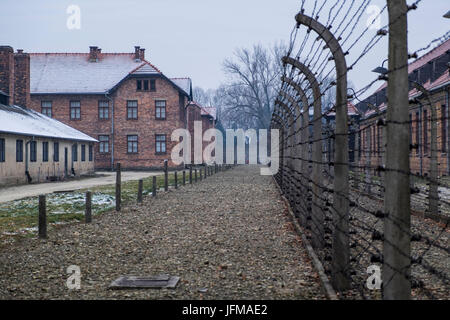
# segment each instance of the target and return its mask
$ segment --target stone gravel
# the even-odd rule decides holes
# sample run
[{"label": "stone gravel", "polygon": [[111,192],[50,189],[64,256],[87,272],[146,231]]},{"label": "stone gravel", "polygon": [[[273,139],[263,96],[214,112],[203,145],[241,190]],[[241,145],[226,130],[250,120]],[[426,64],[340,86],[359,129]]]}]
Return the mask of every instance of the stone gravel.
[{"label": "stone gravel", "polygon": [[[259,175],[259,168],[255,166],[238,166],[233,169],[218,173],[194,184],[159,193],[156,198],[146,197],[142,205],[129,205],[118,212],[112,211],[96,217],[91,224],[78,223],[52,228],[46,241],[28,237],[0,248],[0,299],[325,299],[319,280],[300,238],[295,232],[284,204],[271,177]],[[151,275],[169,274],[181,277],[176,289],[109,290],[108,285],[121,275]],[[68,275],[66,270],[69,265],[78,265],[81,270],[81,290],[71,290],[66,287]]]}]

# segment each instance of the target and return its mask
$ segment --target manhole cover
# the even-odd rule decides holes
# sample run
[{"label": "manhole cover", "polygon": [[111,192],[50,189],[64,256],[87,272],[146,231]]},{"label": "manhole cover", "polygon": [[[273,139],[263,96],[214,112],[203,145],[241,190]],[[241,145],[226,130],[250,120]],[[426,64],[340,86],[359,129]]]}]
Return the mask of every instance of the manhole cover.
[{"label": "manhole cover", "polygon": [[121,276],[117,279],[112,282],[109,287],[111,289],[137,289],[154,288],[158,289],[163,288],[169,288],[174,289],[181,278],[176,276],[162,275],[157,275],[155,276]]}]

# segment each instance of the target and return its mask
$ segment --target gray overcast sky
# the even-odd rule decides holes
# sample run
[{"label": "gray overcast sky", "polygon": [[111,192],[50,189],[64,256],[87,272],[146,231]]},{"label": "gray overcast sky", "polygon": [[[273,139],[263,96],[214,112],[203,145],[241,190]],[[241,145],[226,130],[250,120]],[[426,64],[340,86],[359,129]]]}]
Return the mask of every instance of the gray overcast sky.
[{"label": "gray overcast sky", "polygon": [[[288,41],[290,33],[294,25],[294,17],[301,4],[300,0],[229,0],[223,1],[211,0],[71,0],[1,0],[0,21],[0,44],[21,48],[28,52],[87,52],[90,45],[97,45],[105,52],[132,52],[135,44],[146,48],[146,58],[158,67],[162,72],[171,77],[191,77],[195,86],[206,88],[216,88],[225,78],[222,71],[222,63],[225,58],[231,56],[237,47],[249,47],[257,42],[267,46],[279,40]],[[419,5],[419,9],[409,14],[409,46],[411,51],[426,45],[433,39],[442,35],[450,29],[450,20],[442,17],[450,8],[450,0],[423,0]],[[381,64],[387,53],[387,42],[383,41],[358,64],[358,69],[350,73],[350,79],[358,89],[376,77],[369,71],[376,65]],[[70,4],[78,5],[81,10],[81,30],[70,30],[65,26],[69,14],[65,13]],[[306,13],[311,12],[314,1],[306,0]],[[361,32],[366,26],[361,22],[354,33]],[[385,0],[373,0],[372,3],[384,6]],[[387,17],[385,12],[381,20],[382,25],[387,24]],[[329,12],[325,7],[322,14],[324,20]],[[356,56],[361,51],[355,50],[349,57]],[[365,13],[364,20],[369,19],[370,15]],[[331,4],[335,0],[327,0]]]}]

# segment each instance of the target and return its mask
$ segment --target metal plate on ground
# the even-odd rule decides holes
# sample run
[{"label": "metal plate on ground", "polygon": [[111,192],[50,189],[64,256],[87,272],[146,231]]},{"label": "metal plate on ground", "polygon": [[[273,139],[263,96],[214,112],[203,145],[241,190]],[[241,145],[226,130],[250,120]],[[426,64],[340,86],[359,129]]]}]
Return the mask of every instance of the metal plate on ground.
[{"label": "metal plate on ground", "polygon": [[152,288],[156,289],[167,288],[174,289],[180,279],[180,277],[161,274],[163,275],[149,276],[121,276],[117,279],[112,282],[109,287],[111,289],[143,289]]}]

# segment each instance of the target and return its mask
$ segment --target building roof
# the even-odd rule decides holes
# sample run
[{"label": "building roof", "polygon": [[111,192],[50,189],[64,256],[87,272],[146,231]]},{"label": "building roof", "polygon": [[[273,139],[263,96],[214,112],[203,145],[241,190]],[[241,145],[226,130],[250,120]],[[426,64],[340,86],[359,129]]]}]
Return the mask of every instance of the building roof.
[{"label": "building roof", "polygon": [[[348,100],[347,105],[348,110],[347,112],[348,116],[356,116],[361,115],[361,112],[358,111],[354,104],[349,101]],[[328,113],[327,112],[326,116],[334,117],[335,116],[335,112],[333,111]]]},{"label": "building roof", "polygon": [[[408,74],[410,74],[424,66],[431,61],[440,57],[447,53],[447,55],[450,51],[450,38],[445,41],[430,51],[414,61],[408,65]],[[427,90],[432,90],[437,89],[445,85],[450,84],[450,72],[445,71],[438,77],[433,82],[430,76],[425,83],[421,83],[423,87]],[[365,111],[364,117],[367,118],[373,116],[379,112],[383,112],[387,109],[387,104],[383,102],[377,106],[377,110],[369,109]],[[409,92],[409,99],[422,95],[416,88],[412,88]],[[387,87],[387,82],[386,82],[376,90],[374,94],[379,92]]]},{"label": "building roof", "polygon": [[[411,73],[427,64],[429,62],[441,56],[450,51],[450,38],[445,41],[421,57],[412,62],[408,66],[408,74],[412,74]],[[438,79],[432,82],[429,81],[423,85],[428,91],[439,85],[450,80],[449,72],[444,72]],[[376,90],[375,93],[378,92],[387,87],[387,82],[386,82]]]},{"label": "building roof", "polygon": [[200,104],[194,101],[190,101],[187,105],[186,107],[193,106],[199,108],[201,111],[201,107],[202,108]]},{"label": "building roof", "polygon": [[[30,90],[31,94],[62,94],[66,93],[83,94],[102,94],[106,93],[113,88],[122,80],[129,75],[163,75],[161,71],[147,60],[135,60],[135,53],[101,53],[97,62],[89,62],[89,53],[30,53]],[[170,80],[177,88],[190,96],[189,90],[186,90],[186,85],[180,81]]]},{"label": "building roof", "polygon": [[201,115],[207,116],[211,116],[215,121],[216,119],[216,107],[201,107]]},{"label": "building roof", "polygon": [[171,82],[172,81],[186,93],[190,96],[191,96],[192,88],[192,83],[191,79],[186,77],[187,78],[170,78]]},{"label": "building roof", "polygon": [[80,141],[97,142],[97,140],[61,122],[46,116],[33,110],[12,105],[8,106],[0,104],[0,133],[6,133],[30,136],[54,138]]}]

